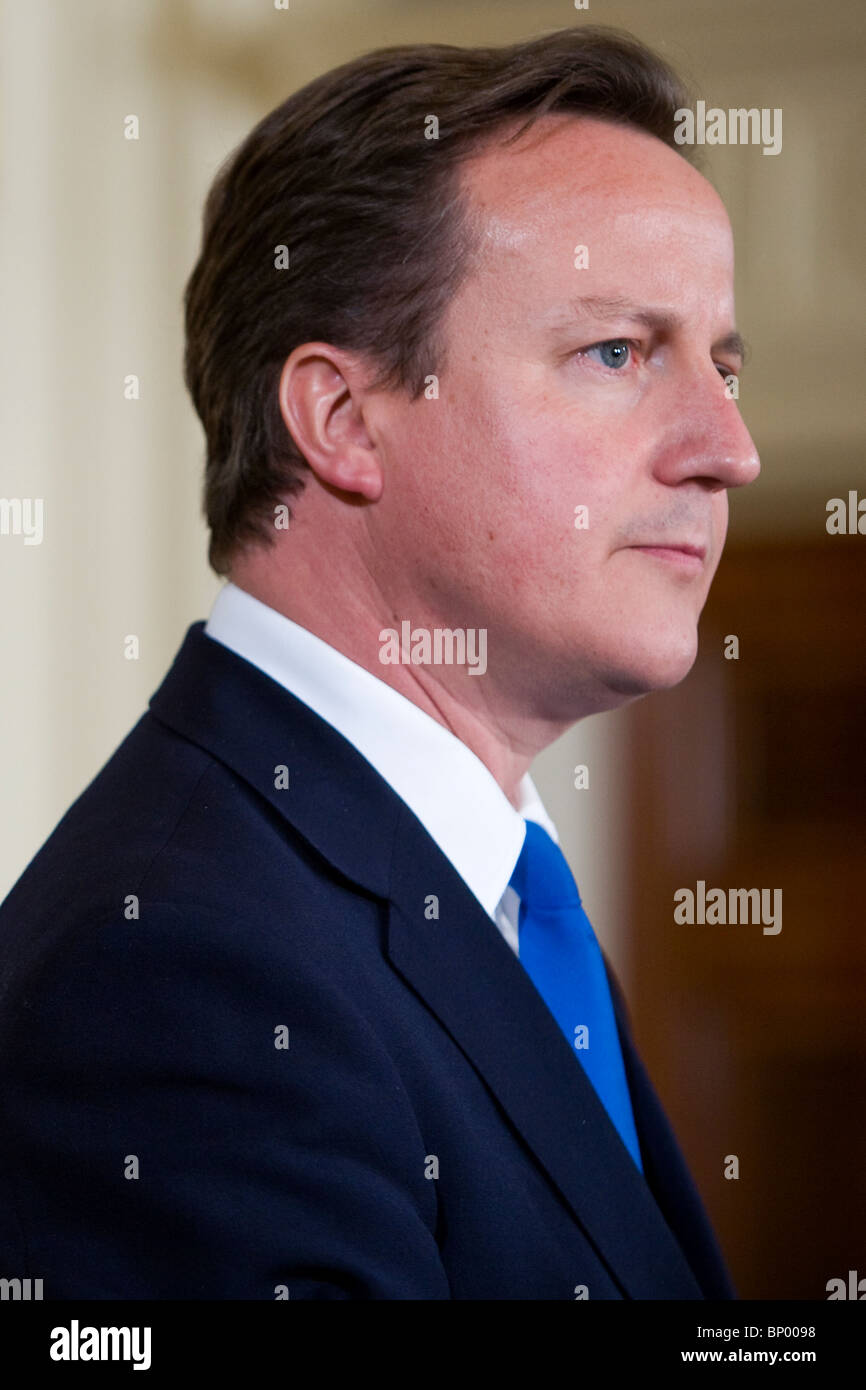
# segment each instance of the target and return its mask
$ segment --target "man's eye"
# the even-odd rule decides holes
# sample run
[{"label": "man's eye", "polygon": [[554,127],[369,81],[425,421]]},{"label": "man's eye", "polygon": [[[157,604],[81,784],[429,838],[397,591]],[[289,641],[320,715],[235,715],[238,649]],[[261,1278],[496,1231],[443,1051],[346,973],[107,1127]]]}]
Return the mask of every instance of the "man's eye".
[{"label": "man's eye", "polygon": [[621,368],[628,364],[631,349],[631,345],[628,340],[616,339],[597,344],[584,350],[583,355],[590,356],[598,353],[596,360],[600,361],[603,366],[614,369]]}]

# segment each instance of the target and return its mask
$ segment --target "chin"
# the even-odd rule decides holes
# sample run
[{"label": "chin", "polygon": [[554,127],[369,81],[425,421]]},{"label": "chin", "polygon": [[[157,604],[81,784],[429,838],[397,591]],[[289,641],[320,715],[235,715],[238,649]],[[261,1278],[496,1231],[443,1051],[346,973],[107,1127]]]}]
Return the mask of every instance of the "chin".
[{"label": "chin", "polygon": [[689,633],[668,636],[667,641],[659,640],[657,646],[636,648],[629,652],[627,659],[612,663],[607,681],[608,686],[618,694],[627,698],[635,698],[649,693],[673,688],[687,676],[693,665],[697,654],[697,631],[693,627]]}]

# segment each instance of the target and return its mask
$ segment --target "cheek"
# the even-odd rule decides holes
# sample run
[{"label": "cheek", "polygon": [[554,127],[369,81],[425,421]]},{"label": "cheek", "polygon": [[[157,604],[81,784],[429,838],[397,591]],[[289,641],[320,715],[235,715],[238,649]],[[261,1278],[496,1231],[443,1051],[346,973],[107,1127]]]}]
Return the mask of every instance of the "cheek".
[{"label": "cheek", "polygon": [[537,501],[542,510],[554,500],[571,515],[575,505],[595,506],[599,521],[610,513],[618,493],[624,485],[630,461],[637,454],[623,422],[575,397],[558,379],[554,383],[521,392],[519,382],[513,382],[501,402],[499,424],[502,447],[507,454],[513,486],[529,501]]},{"label": "cheek", "polygon": [[410,548],[420,544],[443,560],[461,553],[469,559],[468,569],[507,566],[520,556],[525,579],[546,580],[555,588],[605,555],[605,537],[622,521],[623,462],[629,451],[615,446],[609,426],[559,396],[504,372],[466,373],[440,384],[440,399],[418,401],[406,412],[390,439],[391,468],[398,480],[389,500],[390,525]]},{"label": "cheek", "polygon": [[521,440],[519,454],[514,457],[520,474],[515,480],[515,489],[522,498],[526,515],[549,535],[580,536],[583,550],[594,550],[618,519],[625,480],[609,439],[593,428],[574,423],[564,428],[561,420],[548,419],[539,423],[531,435]]}]

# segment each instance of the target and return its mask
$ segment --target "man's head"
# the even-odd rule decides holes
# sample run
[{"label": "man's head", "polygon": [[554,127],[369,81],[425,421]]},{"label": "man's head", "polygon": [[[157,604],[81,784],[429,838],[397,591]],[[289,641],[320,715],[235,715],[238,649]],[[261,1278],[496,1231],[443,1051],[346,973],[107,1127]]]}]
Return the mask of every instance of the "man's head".
[{"label": "man's head", "polygon": [[[211,562],[220,573],[279,564],[292,547],[316,549],[323,595],[347,577],[366,590],[358,607],[377,608],[380,627],[407,618],[417,627],[486,628],[493,704],[530,707],[554,723],[681,680],[694,660],[698,618],[725,539],[728,487],[744,484],[758,472],[755,450],[722,379],[738,372],[730,226],[718,196],[674,144],[674,112],[688,100],[669,70],[648,51],[619,35],[577,28],[505,50],[430,48],[384,50],[317,80],[261,122],[222,173],[207,202],[203,251],[187,291],[187,379],[208,436],[205,506],[212,531]],[[291,498],[295,519],[289,532],[274,530],[274,506]]]}]

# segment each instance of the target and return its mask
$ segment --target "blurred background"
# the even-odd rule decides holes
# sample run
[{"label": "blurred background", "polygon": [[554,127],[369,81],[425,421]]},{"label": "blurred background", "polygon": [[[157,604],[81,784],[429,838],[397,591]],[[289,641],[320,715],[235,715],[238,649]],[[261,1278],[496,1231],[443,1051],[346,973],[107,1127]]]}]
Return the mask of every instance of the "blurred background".
[{"label": "blurred background", "polygon": [[[206,617],[221,581],[208,570],[200,502],[203,438],[182,384],[182,290],[197,253],[203,197],[222,159],[262,115],[318,73],[373,47],[401,42],[504,43],[575,23],[620,25],[662,51],[713,106],[783,108],[783,151],[773,158],[750,146],[707,147],[707,171],[727,202],[737,239],[737,318],[752,350],[739,402],[763,458],[760,482],[731,498],[730,542],[702,621],[700,660],[678,690],[579,726],[539,758],[534,775],[557,823],[591,917],[625,984],[638,1043],[690,1161],[743,1297],[825,1299],[828,1279],[866,1272],[866,1048],[863,1026],[866,875],[863,628],[866,536],[827,535],[827,501],[866,489],[862,371],[866,333],[863,256],[866,9],[860,0],[615,0],[596,0],[580,11],[568,0],[292,0],[286,12],[263,0],[0,0],[0,234],[4,315],[0,498],[43,498],[43,543],[0,535],[0,649],[3,660],[0,898],[146,706],[192,621]],[[677,925],[672,894],[700,880],[710,887],[783,889],[783,931],[766,936],[759,925]],[[139,660],[124,657],[127,635],[139,637]],[[138,117],[139,139],[123,138],[128,116]],[[589,787],[575,789],[576,766],[588,767]],[[730,636],[739,638],[738,659],[724,657]],[[136,376],[139,398],[127,399],[126,378]]]}]

